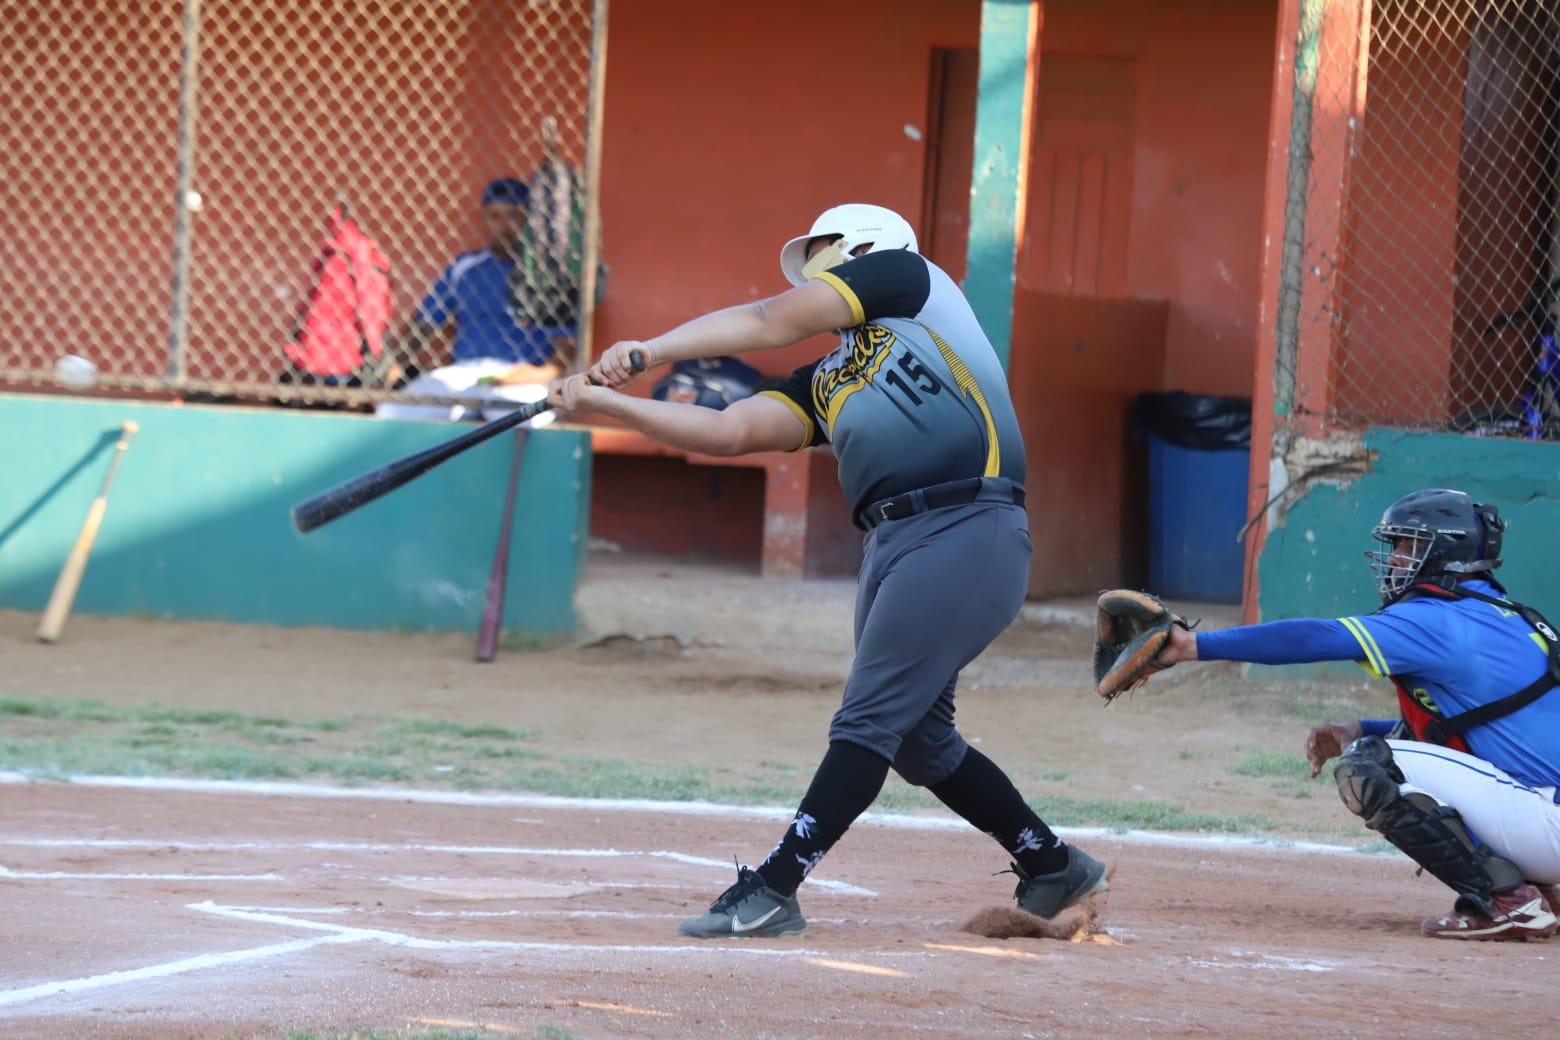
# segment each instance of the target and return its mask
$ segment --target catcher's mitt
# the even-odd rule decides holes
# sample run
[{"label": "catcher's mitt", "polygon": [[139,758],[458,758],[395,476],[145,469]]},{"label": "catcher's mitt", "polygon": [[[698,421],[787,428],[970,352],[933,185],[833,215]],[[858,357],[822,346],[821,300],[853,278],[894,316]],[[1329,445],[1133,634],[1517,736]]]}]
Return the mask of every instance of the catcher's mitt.
[{"label": "catcher's mitt", "polygon": [[1183,618],[1174,614],[1154,595],[1127,589],[1113,589],[1101,593],[1097,602],[1097,636],[1094,652],[1094,670],[1098,692],[1108,703],[1121,694],[1145,682],[1149,676],[1167,667],[1156,663],[1159,653],[1169,641],[1172,626],[1193,627]]}]

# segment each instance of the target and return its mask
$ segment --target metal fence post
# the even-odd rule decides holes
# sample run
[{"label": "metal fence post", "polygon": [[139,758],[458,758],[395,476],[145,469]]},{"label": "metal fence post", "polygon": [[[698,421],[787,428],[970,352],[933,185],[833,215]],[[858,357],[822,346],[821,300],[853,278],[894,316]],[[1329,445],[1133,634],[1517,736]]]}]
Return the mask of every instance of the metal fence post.
[{"label": "metal fence post", "polygon": [[173,253],[173,277],[169,337],[168,378],[176,384],[184,380],[188,330],[188,305],[193,224],[191,216],[195,158],[198,102],[200,8],[201,0],[184,0],[181,61],[179,119]]},{"label": "metal fence post", "polygon": [[586,205],[584,240],[582,244],[578,341],[575,357],[576,371],[585,371],[594,357],[593,328],[598,281],[598,270],[601,228],[600,199],[601,166],[609,0],[594,0],[588,76],[585,189]]}]

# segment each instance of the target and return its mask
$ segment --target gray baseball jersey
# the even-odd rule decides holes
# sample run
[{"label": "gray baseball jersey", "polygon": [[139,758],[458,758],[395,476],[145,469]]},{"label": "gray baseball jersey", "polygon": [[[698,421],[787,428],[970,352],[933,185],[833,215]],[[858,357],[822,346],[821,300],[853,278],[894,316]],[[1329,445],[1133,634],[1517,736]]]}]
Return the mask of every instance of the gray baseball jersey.
[{"label": "gray baseball jersey", "polygon": [[1001,478],[1022,486],[1026,465],[1024,449],[1002,366],[962,293],[948,275],[920,255],[906,250],[890,250],[857,257],[818,276],[839,291],[851,308],[855,324],[841,332],[841,345],[817,362],[796,370],[780,388],[763,393],[790,406],[808,430],[803,447],[830,442],[838,461],[840,481],[859,525],[862,512],[875,501],[921,488],[971,477]]}]

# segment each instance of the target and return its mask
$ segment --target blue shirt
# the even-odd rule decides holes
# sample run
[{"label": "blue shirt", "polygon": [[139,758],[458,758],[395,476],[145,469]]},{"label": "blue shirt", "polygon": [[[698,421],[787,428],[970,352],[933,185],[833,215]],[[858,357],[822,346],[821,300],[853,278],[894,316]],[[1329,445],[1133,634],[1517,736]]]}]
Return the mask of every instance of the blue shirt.
[{"label": "blue shirt", "polygon": [[445,270],[417,309],[416,319],[440,328],[453,319],[457,328],[452,352],[454,362],[489,359],[541,365],[554,355],[553,339],[575,335],[572,327],[548,326],[516,321],[512,315],[507,280],[515,261],[497,256],[490,248],[460,254]]},{"label": "blue shirt", "polygon": [[[1372,614],[1329,620],[1297,620],[1198,634],[1198,657],[1276,664],[1326,660],[1355,660],[1373,676],[1399,679],[1417,697],[1431,701],[1447,718],[1513,694],[1535,680],[1547,668],[1547,648],[1541,637],[1515,612],[1470,598],[1453,600],[1424,596],[1398,602]],[[1560,692],[1557,688],[1516,712],[1468,730],[1463,735],[1472,753],[1532,787],[1560,785]],[[1471,581],[1464,585],[1487,595],[1502,595],[1488,582]],[[1367,733],[1383,730],[1380,720],[1363,720]]]}]

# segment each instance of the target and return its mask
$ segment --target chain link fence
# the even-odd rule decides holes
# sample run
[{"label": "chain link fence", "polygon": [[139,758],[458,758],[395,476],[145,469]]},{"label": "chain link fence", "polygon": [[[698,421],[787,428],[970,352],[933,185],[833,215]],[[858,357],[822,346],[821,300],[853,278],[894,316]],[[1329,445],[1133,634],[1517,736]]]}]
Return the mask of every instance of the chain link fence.
[{"label": "chain link fence", "polygon": [[1378,425],[1545,439],[1560,437],[1560,368],[1555,341],[1560,252],[1557,162],[1560,147],[1560,13],[1554,0],[1303,0],[1297,40],[1275,377],[1280,436]]},{"label": "chain link fence", "polygon": [[0,298],[9,328],[0,342],[0,383],[15,387],[52,387],[59,357],[76,354],[94,364],[98,387],[187,398],[346,404],[497,399],[528,394],[514,385],[579,362],[599,281],[594,205],[606,2],[591,0],[0,0],[0,219],[10,246],[0,264]]}]

